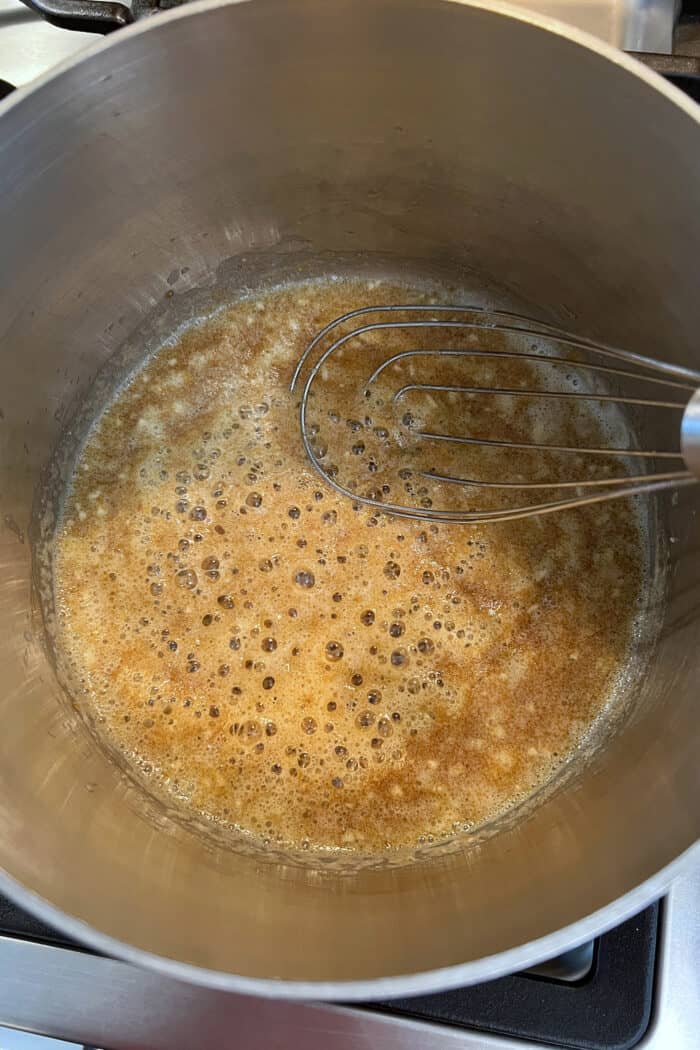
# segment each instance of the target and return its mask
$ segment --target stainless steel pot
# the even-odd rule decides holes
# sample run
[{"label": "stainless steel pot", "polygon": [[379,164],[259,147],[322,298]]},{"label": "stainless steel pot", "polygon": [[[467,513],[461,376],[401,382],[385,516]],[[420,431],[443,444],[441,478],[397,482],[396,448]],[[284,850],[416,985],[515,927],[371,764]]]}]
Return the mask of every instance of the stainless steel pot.
[{"label": "stainless steel pot", "polygon": [[619,920],[660,893],[700,831],[698,494],[687,493],[659,508],[668,545],[657,570],[667,584],[655,591],[663,625],[626,725],[584,769],[524,819],[456,855],[407,867],[339,876],[209,847],[163,815],[154,816],[67,710],[42,647],[30,601],[32,563],[28,529],[42,470],[62,428],[99,369],[153,310],[165,317],[191,287],[213,285],[226,259],[244,282],[263,259],[302,266],[331,252],[449,267],[469,285],[590,336],[698,367],[700,222],[700,110],[653,74],[591,38],[504,7],[431,0],[256,0],[245,4],[213,0],[124,31],[0,107],[0,338],[1,544],[0,856],[3,888],[45,918],[99,949],[213,986],[273,995],[353,998],[409,993],[486,979],[555,952]]}]

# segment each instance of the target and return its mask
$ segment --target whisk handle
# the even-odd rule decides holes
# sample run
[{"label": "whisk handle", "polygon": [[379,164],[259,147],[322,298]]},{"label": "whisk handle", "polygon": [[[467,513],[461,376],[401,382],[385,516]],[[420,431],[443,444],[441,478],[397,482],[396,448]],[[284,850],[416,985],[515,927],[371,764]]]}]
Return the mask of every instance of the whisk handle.
[{"label": "whisk handle", "polygon": [[687,469],[693,473],[696,477],[700,479],[700,388],[693,395],[687,405],[684,412],[681,425],[681,450]]}]

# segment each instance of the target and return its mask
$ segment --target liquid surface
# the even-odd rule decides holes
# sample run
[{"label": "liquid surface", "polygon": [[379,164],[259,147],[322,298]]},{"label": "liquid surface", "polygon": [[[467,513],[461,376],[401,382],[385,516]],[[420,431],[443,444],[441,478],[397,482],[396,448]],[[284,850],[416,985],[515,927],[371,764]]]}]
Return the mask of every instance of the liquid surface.
[{"label": "liquid surface", "polygon": [[[609,699],[630,655],[634,611],[643,575],[642,543],[632,508],[624,502],[530,520],[475,526],[438,525],[390,517],[338,495],[310,469],[299,436],[297,397],[288,392],[293,367],[312,335],[330,319],[364,303],[417,301],[418,295],[385,283],[343,282],[297,285],[236,304],[160,351],[118,395],[94,426],[76,467],[54,551],[58,659],[106,739],[153,789],[207,819],[292,848],[376,851],[429,841],[481,825],[532,793],[577,748]],[[389,469],[380,452],[396,422],[380,385],[369,408],[360,394],[368,361],[355,352],[313,401],[319,434],[340,467],[355,463],[352,484],[397,490],[396,462]],[[465,406],[439,397],[423,410],[423,422],[464,428]],[[501,406],[501,423],[511,430],[528,405]],[[457,499],[447,490],[418,498]]]}]

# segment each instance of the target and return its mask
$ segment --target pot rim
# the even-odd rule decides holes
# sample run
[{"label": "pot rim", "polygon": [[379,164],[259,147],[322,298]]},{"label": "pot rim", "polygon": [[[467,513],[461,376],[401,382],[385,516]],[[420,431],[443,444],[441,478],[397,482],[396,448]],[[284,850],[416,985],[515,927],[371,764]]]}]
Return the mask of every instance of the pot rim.
[{"label": "pot rim", "polygon": [[493,955],[438,969],[371,979],[338,981],[295,981],[278,978],[246,977],[182,962],[138,948],[101,932],[83,921],[62,911],[0,870],[0,891],[43,921],[104,955],[155,971],[164,977],[220,991],[284,1000],[313,1000],[355,1002],[423,995],[476,984],[520,971],[563,953],[615,927],[664,895],[672,881],[692,866],[700,864],[700,843],[699,839],[673,861],[630,891],[589,915],[538,939]]},{"label": "pot rim", "polygon": [[[652,70],[620,49],[585,31],[569,25],[557,19],[518,7],[503,0],[433,0],[437,3],[448,3],[481,9],[537,27],[594,52],[656,89],[700,125],[700,107],[677,87],[665,80],[662,75]],[[225,7],[254,2],[254,0],[190,0],[179,8],[160,12],[156,18],[146,18],[124,27],[61,61],[28,84],[18,88],[0,102],[0,118],[51,81],[105,50],[119,45],[121,41],[140,34],[154,31],[158,26],[176,20],[194,17],[198,14]]]}]

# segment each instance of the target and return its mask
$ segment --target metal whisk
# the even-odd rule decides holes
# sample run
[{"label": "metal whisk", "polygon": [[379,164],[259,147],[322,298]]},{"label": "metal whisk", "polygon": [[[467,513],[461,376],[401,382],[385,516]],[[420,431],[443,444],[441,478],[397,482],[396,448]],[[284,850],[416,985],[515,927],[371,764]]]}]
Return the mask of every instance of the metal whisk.
[{"label": "metal whisk", "polygon": [[[506,311],[491,311],[475,306],[427,305],[393,305],[359,308],[333,320],[317,334],[300,357],[291,382],[291,391],[301,387],[300,426],[305,452],[316,471],[332,488],[356,502],[400,516],[431,521],[469,523],[514,519],[695,484],[700,478],[700,372],[593,342],[547,324]],[[398,502],[380,492],[361,493],[356,483],[344,484],[335,464],[324,462],[324,450],[317,445],[317,427],[309,423],[310,400],[315,384],[327,376],[334,363],[348,351],[373,357],[361,393],[368,399],[381,376],[384,383],[402,368],[425,368],[426,380],[403,382],[390,393],[395,407],[410,395],[433,396],[444,392],[454,398],[525,398],[625,406],[622,411],[645,414],[654,409],[673,414],[668,422],[675,441],[672,450],[636,445],[640,427],[628,427],[635,441],[626,448],[505,439],[488,434],[448,433],[413,425],[413,414],[406,413],[408,448],[397,445],[405,457],[397,474],[452,486],[462,486],[465,491],[488,490],[490,498],[503,492],[505,506],[463,510]],[[570,457],[567,462],[581,464],[581,457],[611,457],[629,470],[629,464],[640,464],[642,469],[600,478],[562,476],[549,480],[489,480],[415,466],[416,442],[432,447],[502,450],[507,457],[512,449],[536,455]],[[470,362],[505,363],[522,362],[532,370],[562,366],[566,372],[576,371],[587,384],[599,384],[595,390],[572,390],[553,383],[545,387],[474,385],[464,382],[430,382],[430,366],[437,358],[468,370]],[[512,496],[520,490],[537,502],[512,504]],[[429,343],[439,337],[439,345],[420,346],[420,338],[430,335]],[[400,338],[402,348],[391,347],[394,337]],[[546,491],[558,490],[555,498],[547,499]],[[453,345],[466,338],[470,346]],[[485,345],[495,337],[496,349]],[[413,337],[417,345],[404,346]]]}]

